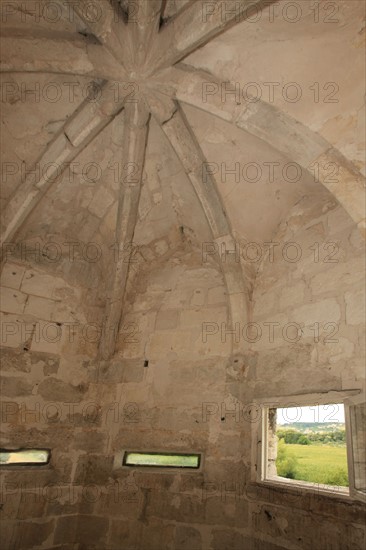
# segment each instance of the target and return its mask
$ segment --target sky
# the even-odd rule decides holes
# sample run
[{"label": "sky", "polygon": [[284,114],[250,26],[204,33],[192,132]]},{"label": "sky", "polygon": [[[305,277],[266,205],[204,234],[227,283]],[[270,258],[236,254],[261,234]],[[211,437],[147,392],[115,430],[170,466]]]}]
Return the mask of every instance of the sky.
[{"label": "sky", "polygon": [[345,423],[344,408],[343,404],[330,404],[332,405],[308,406],[304,407],[278,408],[277,411],[277,424],[283,424],[297,422],[320,422]]}]

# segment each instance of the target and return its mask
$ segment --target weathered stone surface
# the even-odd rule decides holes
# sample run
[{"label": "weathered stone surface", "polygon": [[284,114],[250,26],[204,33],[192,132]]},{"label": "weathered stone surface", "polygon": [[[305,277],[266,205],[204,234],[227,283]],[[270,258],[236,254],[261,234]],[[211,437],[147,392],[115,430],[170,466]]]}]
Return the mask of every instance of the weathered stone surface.
[{"label": "weathered stone surface", "polygon": [[323,300],[310,305],[304,305],[293,310],[290,320],[305,325],[305,326],[310,325],[316,322],[324,324],[326,323],[339,321],[341,314],[339,305],[335,299],[329,299]]},{"label": "weathered stone surface", "polygon": [[25,354],[19,350],[19,351],[12,350],[3,348],[1,351],[1,371],[10,371],[31,372],[31,359],[29,354]]},{"label": "weathered stone surface", "polygon": [[[111,525],[109,541],[108,541],[112,548],[115,546],[118,547],[121,543],[122,539],[126,545],[129,540],[130,528],[130,523],[121,519],[119,520],[112,520]],[[133,548],[133,541],[131,541],[132,546]]]},{"label": "weathered stone surface", "polygon": [[346,323],[350,325],[356,325],[364,323],[366,318],[365,301],[365,295],[364,291],[361,291],[357,293],[346,292],[345,296],[346,306]]},{"label": "weathered stone surface", "polygon": [[231,549],[236,550],[240,550],[243,548],[251,548],[251,544],[252,542],[250,538],[234,530],[228,530],[224,529],[218,530],[214,529],[213,532],[213,537],[212,548],[215,550],[227,550]]},{"label": "weathered stone surface", "polygon": [[39,385],[38,390],[38,394],[42,396],[44,399],[52,401],[58,401],[68,403],[74,403],[82,401],[84,395],[87,389],[86,387],[80,386],[76,387],[66,383],[61,380],[51,377],[46,379]]},{"label": "weathered stone surface", "polygon": [[4,287],[1,287],[0,295],[0,299],[1,305],[3,311],[9,313],[19,314],[23,313],[27,299],[27,295],[23,293],[16,290]]},{"label": "weathered stone surface", "polygon": [[177,327],[179,319],[179,310],[160,310],[156,318],[155,329],[157,330],[174,329]]},{"label": "weathered stone surface", "polygon": [[7,261],[1,274],[1,285],[15,289],[19,289],[21,285],[22,279],[25,272],[25,267],[20,265],[14,264]]},{"label": "weathered stone surface", "polygon": [[33,388],[33,384],[28,381],[23,379],[20,377],[1,377],[0,382],[1,391],[0,389],[0,394],[7,397],[28,396],[32,393]]},{"label": "weathered stone surface", "polygon": [[188,526],[178,525],[176,529],[176,537],[175,542],[177,550],[202,550],[202,542],[201,533],[195,528]]},{"label": "weathered stone surface", "polygon": [[44,522],[32,522],[22,521],[21,524],[18,524],[18,528],[15,532],[10,547],[17,548],[20,550],[27,550],[34,547],[40,546],[50,539],[51,539],[55,525],[54,519]]},{"label": "weathered stone surface", "polygon": [[107,484],[112,474],[111,467],[113,462],[113,458],[102,455],[96,455],[91,454],[87,455],[83,455],[79,458],[75,475],[75,483],[82,484],[94,483],[98,485],[102,485]]},{"label": "weathered stone surface", "polygon": [[[36,7],[5,5],[2,15],[2,179],[4,254],[1,323],[2,364],[1,446],[50,448],[52,461],[44,466],[1,468],[2,546],[11,550],[258,550],[359,550],[365,546],[364,509],[354,500],[313,490],[295,490],[288,481],[277,488],[253,480],[260,461],[252,431],[259,426],[258,403],[273,398],[283,405],[309,393],[338,400],[338,391],[364,388],[364,249],[363,176],[363,47],[364,3],[340,1],[333,6],[251,0],[233,1],[148,0],[101,2],[80,1],[68,6],[66,2],[38,2]],[[123,467],[124,450],[202,454],[200,470]],[[274,465],[276,445],[269,446],[269,457]]]},{"label": "weathered stone surface", "polygon": [[144,372],[144,365],[145,361],[142,359],[120,359],[116,358],[109,362],[105,363],[100,363],[97,368],[97,372],[98,380],[108,383],[127,383],[140,382],[143,380]]},{"label": "weathered stone surface", "polygon": [[22,282],[21,287],[22,292],[33,295],[53,299],[55,295],[56,290],[63,289],[66,285],[62,279],[54,277],[40,271],[31,270],[27,270],[24,275]]},{"label": "weathered stone surface", "polygon": [[24,313],[28,315],[31,315],[39,319],[49,320],[50,321],[53,317],[53,313],[56,306],[56,302],[52,300],[47,299],[36,296],[30,296],[27,303]]}]

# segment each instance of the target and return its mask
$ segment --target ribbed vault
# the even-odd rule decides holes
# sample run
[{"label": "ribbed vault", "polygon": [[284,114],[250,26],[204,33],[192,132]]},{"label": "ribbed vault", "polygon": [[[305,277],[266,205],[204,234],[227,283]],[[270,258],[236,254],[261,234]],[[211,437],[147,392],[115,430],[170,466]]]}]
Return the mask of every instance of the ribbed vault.
[{"label": "ribbed vault", "polygon": [[[263,101],[238,103],[232,94],[224,103],[218,95],[209,95],[206,102],[202,102],[202,90],[205,82],[220,88],[223,82],[211,73],[192,66],[185,61],[188,56],[252,15],[254,9],[266,9],[278,0],[236,0],[224,2],[228,15],[223,18],[219,0],[209,3],[212,10],[203,17],[203,2],[189,0],[180,2],[178,8],[173,1],[153,0],[109,1],[101,0],[99,4],[102,16],[98,18],[88,16],[89,0],[80,0],[74,8],[81,30],[78,34],[69,31],[51,33],[44,29],[39,30],[39,43],[33,37],[9,28],[1,40],[2,54],[1,72],[6,73],[41,73],[87,77],[93,80],[99,93],[93,96],[93,91],[68,117],[66,122],[41,153],[37,162],[40,167],[70,163],[86,150],[110,124],[123,124],[123,135],[120,155],[124,170],[120,177],[115,232],[115,240],[123,259],[115,264],[107,299],[105,324],[106,328],[100,346],[100,357],[108,360],[114,353],[116,328],[120,324],[129,269],[125,253],[126,245],[133,242],[141,197],[149,128],[153,122],[166,137],[194,190],[211,232],[213,242],[233,251],[235,242],[231,221],[225,210],[214,176],[209,173],[202,179],[202,167],[207,161],[201,145],[184,111],[184,106],[195,107],[227,122],[249,135],[269,144],[290,160],[297,163],[308,173],[316,163],[319,168],[318,180],[335,197],[361,229],[365,226],[363,207],[363,178],[358,168],[324,138],[277,107]],[[9,243],[16,236],[43,198],[51,193],[54,180],[52,169],[30,173],[9,198],[4,212],[2,242]],[[243,321],[243,314],[248,308],[249,285],[245,281],[241,265],[229,254],[221,258],[221,266],[227,287],[232,323]],[[337,180],[329,179],[328,167],[333,164],[339,168]],[[29,59],[24,63],[24,51]]]}]

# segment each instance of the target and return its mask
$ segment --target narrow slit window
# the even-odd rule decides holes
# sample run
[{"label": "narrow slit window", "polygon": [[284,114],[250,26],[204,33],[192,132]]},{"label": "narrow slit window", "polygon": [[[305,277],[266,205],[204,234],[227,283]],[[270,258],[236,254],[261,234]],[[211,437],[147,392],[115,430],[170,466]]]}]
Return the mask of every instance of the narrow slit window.
[{"label": "narrow slit window", "polygon": [[50,451],[45,449],[25,449],[21,450],[0,450],[0,466],[13,465],[41,465],[48,464],[50,457]]},{"label": "narrow slit window", "polygon": [[140,466],[144,467],[148,466],[152,467],[169,468],[177,468],[198,469],[200,465],[200,454],[178,454],[174,453],[136,452],[125,452],[123,460],[123,465],[128,466]]}]

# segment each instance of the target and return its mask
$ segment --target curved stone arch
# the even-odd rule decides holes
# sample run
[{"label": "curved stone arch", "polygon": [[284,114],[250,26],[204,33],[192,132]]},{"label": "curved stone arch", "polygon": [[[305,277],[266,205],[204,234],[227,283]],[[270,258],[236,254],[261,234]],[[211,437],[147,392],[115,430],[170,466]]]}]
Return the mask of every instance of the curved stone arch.
[{"label": "curved stone arch", "polygon": [[[206,183],[202,179],[202,166],[205,161],[203,153],[187,121],[179,103],[170,103],[164,112],[158,112],[153,106],[152,113],[167,137],[196,194],[197,200],[201,206],[211,231],[212,236],[211,251],[218,258],[227,289],[227,303],[230,314],[231,328],[227,327],[227,333],[231,334],[231,351],[233,355],[239,355],[242,351],[242,345],[240,339],[240,332],[243,327],[243,316],[246,325],[248,314],[248,290],[246,286],[241,265],[237,258],[236,249],[236,243],[232,233],[230,222],[225,212],[224,205],[216,187],[216,183],[212,176],[208,173]],[[202,248],[202,259],[204,254]]]},{"label": "curved stone arch", "polygon": [[226,101],[222,101],[220,90],[223,81],[209,73],[184,64],[180,64],[164,71],[164,83],[160,85],[160,90],[172,93],[173,88],[176,97],[180,102],[200,109],[236,126],[261,139],[314,175],[319,182],[327,188],[348,213],[363,233],[366,224],[364,206],[365,194],[364,177],[358,169],[324,138],[276,107],[262,101],[237,103],[234,95],[229,95]]}]

